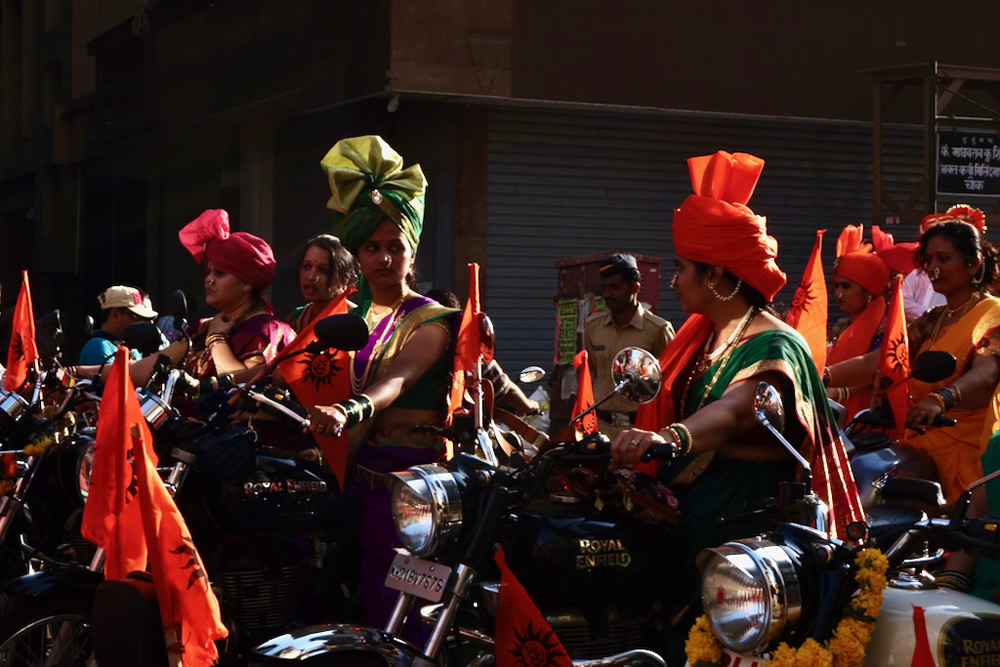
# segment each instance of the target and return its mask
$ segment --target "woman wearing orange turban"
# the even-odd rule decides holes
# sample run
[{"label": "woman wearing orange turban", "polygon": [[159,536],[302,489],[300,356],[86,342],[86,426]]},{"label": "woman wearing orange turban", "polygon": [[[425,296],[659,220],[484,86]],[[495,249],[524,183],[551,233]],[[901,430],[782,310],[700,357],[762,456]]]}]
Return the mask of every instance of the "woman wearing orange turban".
[{"label": "woman wearing orange turban", "polygon": [[[848,316],[835,322],[828,336],[827,364],[833,364],[880,348],[887,304],[882,295],[888,285],[889,271],[885,263],[880,257],[860,245],[860,227],[847,226],[837,243],[838,259],[835,265],[832,281],[838,306]],[[827,394],[845,406],[849,417],[868,407],[871,395],[871,382],[853,387],[829,387]]]},{"label": "woman wearing orange turban", "polygon": [[683,518],[679,528],[685,547],[676,564],[678,576],[670,584],[684,589],[672,596],[688,606],[668,638],[668,650],[681,660],[679,634],[684,634],[699,606],[698,577],[693,558],[699,549],[753,534],[767,525],[755,520],[719,524],[718,517],[737,515],[755,507],[762,498],[775,495],[778,481],[793,479],[797,468],[790,454],[757,424],[752,407],[757,382],[766,381],[779,389],[787,407],[787,436],[813,464],[814,488],[830,506],[830,532],[843,537],[847,522],[860,519],[860,504],[841,443],[832,432],[825,392],[804,339],[794,330],[765,309],[786,281],[776,262],[777,242],[767,234],[765,220],[746,207],[764,163],[752,155],[721,152],[688,160],[694,193],[674,213],[672,228],[677,268],[672,284],[689,317],[659,358],[665,376],[660,394],[655,401],[640,407],[636,428],[621,432],[612,445],[612,457],[620,464],[636,464],[653,443],[673,442],[678,457],[660,468],[660,477],[680,494]]}]

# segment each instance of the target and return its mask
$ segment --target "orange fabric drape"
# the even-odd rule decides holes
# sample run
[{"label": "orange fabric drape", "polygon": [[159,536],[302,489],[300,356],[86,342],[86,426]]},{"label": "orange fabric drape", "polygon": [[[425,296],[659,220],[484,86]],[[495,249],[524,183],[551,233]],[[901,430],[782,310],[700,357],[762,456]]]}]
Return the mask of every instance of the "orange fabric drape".
[{"label": "orange fabric drape", "polygon": [[461,407],[466,388],[466,373],[474,373],[476,365],[479,363],[481,351],[480,330],[480,319],[481,307],[479,289],[479,264],[469,262],[469,296],[464,310],[456,344],[453,368],[453,376],[448,409],[448,420],[450,424],[452,414]]},{"label": "orange fabric drape", "polygon": [[[332,350],[323,354],[304,353],[284,360],[278,366],[282,376],[301,404],[308,409],[318,405],[329,405],[350,398],[351,392],[349,367],[351,360],[349,351]],[[313,434],[322,451],[324,458],[337,477],[343,489],[348,447],[348,435],[346,431],[340,436]],[[293,342],[281,352],[284,356],[306,347],[317,339],[314,333],[315,324],[324,317],[347,312],[350,291],[338,296],[296,336]]]},{"label": "orange fabric drape", "polygon": [[494,553],[494,559],[501,572],[501,577],[494,634],[496,663],[498,667],[572,667],[572,661],[556,634],[539,611],[522,585],[508,567],[502,549]]},{"label": "orange fabric drape", "polygon": [[18,391],[27,379],[29,369],[33,367],[38,358],[33,311],[27,270],[22,271],[22,281],[13,317],[12,332],[8,354],[4,388],[8,391],[14,392]]},{"label": "orange fabric drape", "polygon": [[82,520],[81,533],[86,538],[106,550],[105,575],[107,579],[122,579],[132,571],[145,569],[147,556],[139,504],[136,500],[137,482],[130,459],[134,455],[130,433],[132,426],[148,430],[129,377],[129,352],[124,346],[119,346],[107,378],[101,402],[92,467],[90,489]]},{"label": "orange fabric drape", "polygon": [[[589,368],[588,351],[582,350],[574,356],[573,365],[577,368],[578,380],[578,385],[576,397],[573,409],[573,416],[579,414],[593,406],[595,400]],[[586,434],[592,434],[598,431],[597,417],[592,411],[577,423],[577,429]]]},{"label": "orange fabric drape", "polygon": [[[872,348],[872,343],[886,313],[887,306],[884,298],[880,296],[871,302],[859,316],[840,335],[828,351],[826,363],[830,365],[858,356],[868,353]],[[860,411],[869,407],[871,391],[853,394],[843,402],[849,416],[854,416]]]},{"label": "orange fabric drape", "polygon": [[797,330],[805,338],[817,368],[821,372],[826,364],[827,348],[826,342],[827,334],[828,298],[821,256],[822,252],[822,236],[826,230],[817,230],[815,242],[800,283],[794,295],[792,304],[785,318],[785,322]]},{"label": "orange fabric drape", "polygon": [[910,361],[906,322],[901,289],[903,279],[898,275],[893,282],[892,295],[878,366],[878,372],[892,384],[886,392],[894,417],[896,425],[894,437],[902,437],[909,403],[909,390],[907,381],[910,374]]}]

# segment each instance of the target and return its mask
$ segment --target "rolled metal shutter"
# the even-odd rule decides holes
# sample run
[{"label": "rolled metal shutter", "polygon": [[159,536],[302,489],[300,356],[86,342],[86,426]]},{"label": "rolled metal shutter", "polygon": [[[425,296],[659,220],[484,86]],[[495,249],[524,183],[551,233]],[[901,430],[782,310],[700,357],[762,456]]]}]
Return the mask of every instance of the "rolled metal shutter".
[{"label": "rolled metal shutter", "polygon": [[[636,114],[494,107],[489,116],[487,259],[483,302],[497,329],[497,357],[510,372],[531,364],[551,365],[555,342],[557,273],[553,265],[557,259],[617,249],[663,258],[657,313],[679,326],[685,318],[668,286],[674,263],[670,227],[673,210],[692,192],[685,159],[720,149],[751,153],[765,159],[765,167],[749,207],[767,217],[769,233],[779,240],[779,262],[789,281],[775,301],[790,301],[819,228],[829,228],[824,245],[824,263],[829,271],[837,234],[845,224],[867,223],[871,212],[871,123],[680,113]],[[920,179],[922,138],[918,126],[890,126],[886,133],[885,184],[892,195],[904,201]],[[900,240],[912,240],[913,229],[897,228]]]}]

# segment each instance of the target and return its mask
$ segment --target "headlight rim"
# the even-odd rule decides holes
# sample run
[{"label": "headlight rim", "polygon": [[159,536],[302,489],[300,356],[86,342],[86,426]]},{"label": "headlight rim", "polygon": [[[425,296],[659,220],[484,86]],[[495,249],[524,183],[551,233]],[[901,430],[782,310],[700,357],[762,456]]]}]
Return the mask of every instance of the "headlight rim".
[{"label": "headlight rim", "polygon": [[[401,533],[394,517],[394,527],[399,538],[406,549],[416,556],[423,557],[434,555],[443,546],[451,541],[460,529],[463,515],[460,488],[451,471],[439,464],[432,463],[413,466],[404,471],[389,474],[388,478],[394,497],[399,485],[404,485],[412,494],[430,503],[431,523],[425,543],[421,546],[414,546],[405,535]],[[412,482],[421,482],[427,491],[425,495],[419,485]]]},{"label": "headlight rim", "polygon": [[[763,630],[759,631],[754,642],[735,643],[722,631],[713,615],[706,608],[706,616],[714,634],[725,647],[739,653],[758,654],[772,648],[787,631],[796,627],[803,610],[802,592],[795,557],[788,547],[763,538],[730,541],[719,547],[701,550],[696,559],[698,569],[703,572],[712,558],[721,558],[733,566],[745,570],[728,557],[737,554],[746,556],[754,563],[759,575],[748,574],[763,587],[770,601],[766,607],[767,621]],[[702,599],[706,595],[703,578]]]},{"label": "headlight rim", "polygon": [[[77,490],[82,503],[85,505],[89,497],[89,493],[90,479],[92,474],[93,458],[96,444],[95,440],[88,438],[85,442],[78,455],[75,468],[76,472],[76,476]],[[89,469],[84,477],[84,466],[85,462],[89,462]]]}]

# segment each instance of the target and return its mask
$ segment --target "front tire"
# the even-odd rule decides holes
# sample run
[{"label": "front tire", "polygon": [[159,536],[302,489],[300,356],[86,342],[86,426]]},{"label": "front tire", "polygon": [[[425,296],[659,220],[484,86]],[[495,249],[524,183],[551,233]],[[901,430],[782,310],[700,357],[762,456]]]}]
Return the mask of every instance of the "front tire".
[{"label": "front tire", "polygon": [[0,667],[84,667],[90,660],[92,652],[91,629],[91,610],[93,599],[91,595],[83,591],[69,591],[55,594],[32,597],[15,594],[4,599],[0,607]]}]

